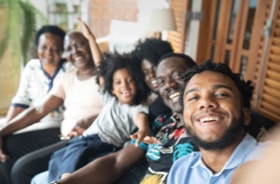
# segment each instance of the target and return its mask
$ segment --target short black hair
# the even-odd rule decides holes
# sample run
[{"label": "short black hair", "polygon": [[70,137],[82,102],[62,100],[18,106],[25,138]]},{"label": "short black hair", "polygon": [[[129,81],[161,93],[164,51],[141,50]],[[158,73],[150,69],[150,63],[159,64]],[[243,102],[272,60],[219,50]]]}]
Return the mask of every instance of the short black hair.
[{"label": "short black hair", "polygon": [[166,53],[168,54],[164,54],[159,60],[159,64],[162,60],[172,57],[177,57],[183,59],[188,68],[192,68],[196,66],[197,66],[197,65],[193,59],[189,56],[185,54],[179,53]]},{"label": "short black hair", "polygon": [[[38,45],[40,36],[45,33],[50,33],[56,35],[61,38],[62,43],[63,43],[65,35],[66,34],[65,31],[58,26],[54,25],[45,25],[43,26],[36,32],[35,37],[34,43],[37,48]],[[63,44],[62,45],[63,47]]]},{"label": "short black hair", "polygon": [[[246,108],[250,108],[250,102],[252,98],[254,88],[251,81],[250,80],[246,81],[241,78],[240,74],[234,73],[232,71],[226,64],[222,63],[215,63],[210,60],[207,60],[206,62],[198,66],[191,69],[184,74],[183,79],[185,84],[182,90],[184,90],[190,79],[195,75],[204,71],[211,71],[215,72],[220,73],[231,78],[239,90],[240,93],[242,98],[241,101],[242,102],[244,107]],[[181,102],[183,105],[183,93],[181,93]]]},{"label": "short black hair", "polygon": [[146,59],[154,65],[157,66],[159,62],[160,57],[165,54],[172,52],[173,52],[173,49],[171,45],[168,41],[161,40],[161,39],[148,38],[143,41],[139,41],[132,52],[133,54],[141,64],[144,59]]},{"label": "short black hair", "polygon": [[140,74],[141,73],[141,69],[135,65],[133,58],[131,54],[123,54],[123,55],[116,53],[109,53],[111,54],[107,54],[104,58],[104,61],[100,64],[98,72],[98,76],[102,76],[104,79],[104,85],[103,90],[110,93],[112,96],[113,84],[113,76],[116,71],[123,68],[127,69],[130,74],[134,80],[137,89],[136,90],[136,95],[134,100],[134,104],[138,104],[142,103],[146,101],[149,94],[149,88],[148,88]]}]

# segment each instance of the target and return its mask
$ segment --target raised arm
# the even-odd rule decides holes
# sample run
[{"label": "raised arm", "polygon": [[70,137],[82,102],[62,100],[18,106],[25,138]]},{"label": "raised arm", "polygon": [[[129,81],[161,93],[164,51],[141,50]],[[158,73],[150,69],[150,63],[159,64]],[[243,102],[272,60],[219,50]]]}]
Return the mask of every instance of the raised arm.
[{"label": "raised arm", "polygon": [[103,56],[101,51],[96,41],[96,39],[94,35],[91,31],[88,26],[84,21],[79,18],[77,19],[80,25],[81,29],[81,31],[88,40],[89,42],[90,47],[94,62],[95,66],[98,67],[102,61],[103,60]]}]

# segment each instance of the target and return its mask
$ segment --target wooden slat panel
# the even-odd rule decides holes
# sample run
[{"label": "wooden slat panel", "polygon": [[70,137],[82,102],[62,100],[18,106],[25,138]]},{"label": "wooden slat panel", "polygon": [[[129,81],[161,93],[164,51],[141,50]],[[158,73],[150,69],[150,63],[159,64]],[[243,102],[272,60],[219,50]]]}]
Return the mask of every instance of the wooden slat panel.
[{"label": "wooden slat panel", "polygon": [[277,102],[280,102],[280,95],[279,90],[278,90],[274,88],[272,88],[268,86],[267,85],[264,89],[265,93],[264,96],[270,96],[270,97],[275,99],[271,102],[277,105],[280,104]]},{"label": "wooden slat panel", "polygon": [[279,108],[278,110],[277,105],[272,104],[271,101],[267,100],[269,99],[264,99],[262,100],[266,100],[268,101],[264,101],[261,103],[261,107],[264,108],[264,107],[270,112],[273,114],[278,114],[279,116]]},{"label": "wooden slat panel", "polygon": [[[280,83],[278,79],[278,81],[266,78],[268,79],[265,80],[265,84],[269,86],[271,86],[276,89],[279,90],[280,90]],[[280,107],[280,104],[279,105]]]},{"label": "wooden slat panel", "polygon": [[264,108],[260,108],[258,111],[268,117],[276,122],[279,122],[280,117],[279,114],[271,113],[268,109],[267,111],[266,107],[262,107]]},{"label": "wooden slat panel", "polygon": [[167,39],[171,44],[175,52],[181,52],[181,54],[184,50],[186,29],[186,17],[187,7],[189,0],[171,0],[170,2],[170,6],[174,13],[175,20],[176,24],[176,32],[174,31],[168,33]]}]

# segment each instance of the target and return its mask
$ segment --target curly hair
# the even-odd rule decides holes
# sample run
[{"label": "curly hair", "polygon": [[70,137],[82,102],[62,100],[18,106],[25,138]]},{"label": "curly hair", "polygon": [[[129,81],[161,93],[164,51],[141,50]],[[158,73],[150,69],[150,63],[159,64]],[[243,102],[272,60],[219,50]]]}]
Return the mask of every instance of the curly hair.
[{"label": "curly hair", "polygon": [[168,41],[164,41],[160,39],[145,39],[145,41],[143,42],[139,41],[135,47],[135,48],[132,53],[137,59],[140,63],[140,65],[144,58],[145,59],[146,59],[154,65],[157,66],[159,62],[160,57],[165,54],[172,52],[173,52],[173,49],[171,45]]},{"label": "curly hair", "polygon": [[[252,98],[254,88],[251,81],[250,80],[246,81],[242,79],[241,78],[240,74],[233,73],[229,67],[225,64],[221,63],[214,63],[210,60],[207,60],[206,62],[198,66],[193,68],[184,74],[183,79],[185,83],[184,87],[182,89],[183,91],[190,80],[193,76],[204,71],[211,71],[215,72],[220,73],[231,78],[237,87],[240,93],[242,98],[241,101],[242,102],[244,107],[246,108],[250,108],[250,102]],[[183,105],[183,93],[181,93],[181,102]]]},{"label": "curly hair", "polygon": [[134,64],[134,62],[133,58],[131,54],[125,54],[121,55],[117,53],[111,54],[107,54],[105,58],[104,56],[104,61],[100,64],[98,72],[98,76],[100,76],[104,78],[104,85],[103,90],[111,94],[112,96],[113,84],[113,76],[116,71],[123,68],[127,69],[129,73],[132,77],[135,82],[136,87],[137,91],[135,96],[134,103],[135,105],[142,103],[146,101],[149,94],[149,89],[145,83],[145,82],[141,76],[141,69]]}]

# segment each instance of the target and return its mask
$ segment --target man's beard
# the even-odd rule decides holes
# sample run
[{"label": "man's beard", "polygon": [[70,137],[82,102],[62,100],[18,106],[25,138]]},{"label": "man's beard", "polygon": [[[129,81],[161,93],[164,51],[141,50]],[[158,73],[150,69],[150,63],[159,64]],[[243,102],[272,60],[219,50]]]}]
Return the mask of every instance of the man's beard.
[{"label": "man's beard", "polygon": [[241,114],[239,118],[237,119],[233,119],[231,126],[228,128],[220,138],[214,141],[210,142],[200,139],[197,135],[193,134],[193,132],[187,126],[186,128],[188,132],[191,136],[192,138],[192,142],[198,147],[200,147],[206,150],[219,150],[227,147],[233,143],[239,138],[242,133],[244,129],[244,123],[243,125],[244,117],[243,119],[244,115],[242,111]]}]

